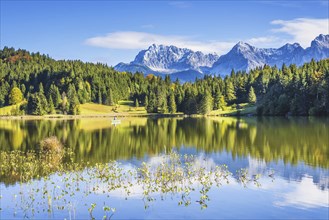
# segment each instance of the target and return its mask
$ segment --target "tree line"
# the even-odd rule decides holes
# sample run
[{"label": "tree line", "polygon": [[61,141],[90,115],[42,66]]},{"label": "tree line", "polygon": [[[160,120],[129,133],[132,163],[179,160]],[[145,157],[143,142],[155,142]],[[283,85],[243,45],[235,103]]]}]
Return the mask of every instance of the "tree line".
[{"label": "tree line", "polygon": [[240,71],[236,72],[232,70],[231,74],[226,77],[205,75],[203,79],[197,79],[193,82],[182,83],[177,79],[171,80],[169,75],[163,78],[150,74],[118,72],[105,64],[97,63],[87,63],[77,60],[55,60],[46,55],[38,53],[31,53],[25,50],[4,47],[0,52],[0,107],[11,105],[20,104],[13,114],[25,114],[40,115],[56,113],[71,114],[80,114],[80,104],[91,102],[108,105],[115,105],[120,100],[132,100],[136,106],[144,106],[148,113],[169,113],[182,112],[186,114],[207,114],[213,110],[224,110],[228,108],[239,108],[240,104],[245,103],[257,106],[257,115],[329,115],[329,60],[312,61],[300,67],[293,65],[287,66],[283,64],[281,68],[266,65],[252,70],[248,73]]}]

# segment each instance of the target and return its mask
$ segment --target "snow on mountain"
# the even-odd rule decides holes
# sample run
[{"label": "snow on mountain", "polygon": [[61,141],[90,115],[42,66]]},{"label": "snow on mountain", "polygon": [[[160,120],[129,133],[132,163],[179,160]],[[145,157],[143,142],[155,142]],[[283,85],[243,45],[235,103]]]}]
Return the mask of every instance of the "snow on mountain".
[{"label": "snow on mountain", "polygon": [[178,48],[174,46],[169,46],[152,44],[147,50],[140,51],[133,61],[128,64],[120,63],[113,68],[119,71],[142,72],[146,74],[151,73],[156,73],[169,74],[188,71],[193,69],[193,74],[196,71],[202,73],[201,68],[209,68],[217,61],[219,57],[215,53],[211,54],[204,54],[199,51],[195,52],[189,49],[183,48]]},{"label": "snow on mountain", "polygon": [[233,69],[236,71],[248,71],[257,67],[263,66],[266,64],[272,66],[277,65],[275,66],[281,67],[284,62],[286,65],[295,64],[298,66],[302,65],[306,62],[310,62],[312,58],[313,59],[318,60],[329,58],[329,35],[323,35],[321,34],[312,41],[310,47],[304,49],[297,43],[291,44],[287,44],[277,49],[271,48],[268,49],[256,48],[246,43],[240,42],[233,47],[227,54],[223,55],[214,63],[213,67],[209,70],[208,74],[219,75],[217,74],[225,75],[230,73]]},{"label": "snow on mountain", "polygon": [[[174,46],[169,46],[152,44],[147,50],[143,50],[139,52],[134,61],[131,62],[127,67],[143,66],[147,67],[152,71],[170,74],[171,73],[189,70],[195,70],[199,71],[201,67],[211,67],[216,60],[218,59],[218,55],[214,54],[204,54],[200,51],[195,52],[189,49],[183,48],[178,48]],[[124,64],[119,64],[121,65],[114,67],[117,68],[122,68]]]},{"label": "snow on mountain", "polygon": [[307,60],[309,60],[313,58],[316,60],[319,60],[324,59],[329,57],[329,35],[324,35],[322,34],[317,37],[311,42],[311,47],[310,47],[306,49],[305,58]]},{"label": "snow on mountain", "polygon": [[243,42],[239,42],[225,55],[221,56],[214,64],[212,68],[210,69],[209,73],[216,74],[228,74],[232,69],[236,70],[244,70],[248,71],[255,68],[259,66],[263,66],[266,62],[266,53],[272,53],[264,49],[259,49],[252,46],[248,44]]},{"label": "snow on mountain", "polygon": [[186,48],[180,48],[173,46],[158,45],[154,44],[150,46],[147,50],[140,51],[133,61],[128,64],[120,63],[114,67],[117,71],[140,72],[147,74],[151,73],[156,75],[171,74],[173,79],[179,78],[184,81],[192,80],[203,77],[203,74],[221,75],[225,75],[230,73],[233,68],[236,71],[247,71],[266,65],[281,67],[284,62],[286,65],[295,64],[299,66],[314,59],[319,60],[329,58],[329,35],[323,35],[321,34],[311,42],[311,46],[305,49],[301,47],[298,43],[291,44],[287,44],[279,48],[269,48],[265,49],[261,48],[257,48],[247,43],[239,42],[226,54],[219,57],[217,54],[204,54],[199,51],[195,52]]}]

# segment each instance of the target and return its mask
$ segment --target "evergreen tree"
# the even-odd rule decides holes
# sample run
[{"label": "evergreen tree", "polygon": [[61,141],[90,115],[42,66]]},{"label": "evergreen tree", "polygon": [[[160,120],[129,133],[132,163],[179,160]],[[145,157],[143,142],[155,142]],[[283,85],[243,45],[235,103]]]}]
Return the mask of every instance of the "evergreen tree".
[{"label": "evergreen tree", "polygon": [[0,82],[0,107],[2,107],[6,105],[6,99],[10,86],[8,82]]},{"label": "evergreen tree", "polygon": [[100,90],[98,90],[97,99],[98,97],[98,104],[102,104],[102,95]]},{"label": "evergreen tree", "polygon": [[63,114],[67,114],[69,110],[69,102],[68,100],[65,92],[63,92],[62,95],[61,101],[62,99],[61,105],[61,109],[63,113]]},{"label": "evergreen tree", "polygon": [[212,109],[212,98],[209,91],[207,90],[206,89],[204,94],[202,94],[201,99],[199,110],[199,113],[205,115],[205,114],[209,114]]},{"label": "evergreen tree", "polygon": [[185,114],[196,114],[197,112],[197,106],[196,95],[192,88],[188,87],[185,92],[185,98],[182,105],[183,107],[182,109]]},{"label": "evergreen tree", "polygon": [[171,82],[171,80],[169,75],[168,73],[165,77],[165,81],[166,85],[168,85],[169,86]]},{"label": "evergreen tree", "polygon": [[289,100],[286,94],[283,94],[279,96],[277,108],[276,107],[275,115],[286,115],[289,111],[290,107],[289,104]]},{"label": "evergreen tree", "polygon": [[[156,112],[163,113],[169,112],[168,111],[167,98],[166,91],[165,87],[163,85],[159,85],[156,89],[156,102],[155,100],[156,106]],[[162,80],[161,84],[163,82]]]},{"label": "evergreen tree", "polygon": [[40,93],[44,94],[44,88],[42,83],[39,83],[39,91],[38,89],[39,93]]},{"label": "evergreen tree", "polygon": [[164,99],[161,104],[160,106],[160,110],[158,107],[157,111],[160,113],[167,113],[168,111],[167,99]]},{"label": "evergreen tree", "polygon": [[252,87],[251,86],[248,94],[248,102],[252,104],[255,104],[257,99],[256,96],[255,91],[254,93],[254,88]]},{"label": "evergreen tree", "polygon": [[[34,103],[28,103],[28,107],[35,106],[32,114],[47,112],[51,106],[50,97],[52,98],[54,109],[58,108],[67,113],[68,111],[78,113],[79,103],[91,102],[107,104],[109,95],[107,88],[111,88],[112,101],[129,99],[135,102],[136,98],[143,101],[149,112],[161,112],[172,111],[172,102],[171,91],[174,95],[177,111],[192,114],[196,113],[201,104],[202,98],[207,88],[214,99],[213,109],[222,109],[228,104],[257,101],[258,114],[279,115],[290,113],[296,115],[329,115],[329,60],[312,61],[300,67],[293,65],[282,65],[281,70],[276,67],[265,66],[261,68],[257,68],[247,73],[239,71],[233,72],[224,79],[220,77],[212,77],[206,76],[202,79],[198,79],[193,82],[187,82],[182,84],[176,80],[173,84],[168,76],[163,79],[152,75],[145,77],[141,74],[120,73],[105,65],[62,60],[57,61],[39,53],[31,54],[27,51],[4,48],[0,53],[0,73],[1,77],[0,86],[0,107],[16,103],[25,99]],[[72,89],[70,84],[74,84],[77,99],[62,100],[60,93],[69,94]],[[14,102],[11,94],[14,88],[20,89],[22,94],[18,100]],[[257,96],[254,100],[251,89]],[[67,99],[66,95],[62,96]],[[250,88],[249,92],[246,88]]]},{"label": "evergreen tree", "polygon": [[56,108],[59,107],[59,106],[61,102],[61,96],[59,90],[57,86],[53,84],[52,83],[49,89],[48,95],[48,99],[52,98],[54,107]]},{"label": "evergreen tree", "polygon": [[225,109],[227,105],[227,104],[223,95],[221,95],[219,99],[219,104],[218,109],[225,110]]},{"label": "evergreen tree", "polygon": [[107,104],[110,106],[113,106],[115,104],[113,98],[112,91],[113,90],[109,89],[107,100]]},{"label": "evergreen tree", "polygon": [[41,99],[40,100],[40,95],[39,93],[35,93],[30,95],[28,101],[27,110],[28,114],[37,115],[43,115],[47,113],[44,109],[43,103]]},{"label": "evergreen tree", "polygon": [[227,102],[231,103],[231,104],[235,102],[236,98],[235,91],[233,84],[231,81],[228,81],[226,85],[226,96]]},{"label": "evergreen tree", "polygon": [[171,114],[176,113],[177,109],[175,99],[174,93],[172,91],[169,96],[168,109]]},{"label": "evergreen tree", "polygon": [[146,110],[149,103],[148,100],[148,96],[145,96],[144,104],[145,108]]},{"label": "evergreen tree", "polygon": [[48,109],[50,114],[52,114],[56,113],[52,98],[51,95],[48,102],[49,106]]},{"label": "evergreen tree", "polygon": [[67,96],[68,98],[69,105],[69,109],[68,113],[71,114],[76,115],[77,113],[77,106],[80,104],[78,99],[75,87],[72,83],[71,85],[70,83]]},{"label": "evergreen tree", "polygon": [[222,95],[219,89],[217,89],[215,93],[214,101],[214,105],[213,109],[216,110],[220,109],[221,108],[220,101],[221,103],[220,97],[221,99]]},{"label": "evergreen tree", "polygon": [[152,92],[151,91],[148,99],[148,103],[146,107],[147,112],[149,113],[153,113],[157,112],[157,104],[156,95]]},{"label": "evergreen tree", "polygon": [[44,93],[44,90],[43,85],[41,82],[39,85],[39,90],[37,94],[35,95],[37,96],[39,101],[40,101],[41,108],[43,113],[44,114],[48,112],[49,112],[48,106],[48,102],[46,97]]}]

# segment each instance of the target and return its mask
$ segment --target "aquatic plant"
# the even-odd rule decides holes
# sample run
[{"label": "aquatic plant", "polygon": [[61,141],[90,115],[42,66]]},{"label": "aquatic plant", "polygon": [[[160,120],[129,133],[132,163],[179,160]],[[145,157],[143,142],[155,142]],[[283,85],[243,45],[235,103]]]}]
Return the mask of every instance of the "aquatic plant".
[{"label": "aquatic plant", "polygon": [[[55,166],[51,164],[53,152],[47,151],[41,155],[36,152],[30,152],[26,153],[17,151],[11,152],[1,152],[0,159],[5,163],[1,163],[1,181],[7,183],[19,182],[21,186],[20,195],[15,200],[23,213],[28,217],[41,212],[52,212],[67,210],[74,217],[77,204],[73,201],[83,201],[91,195],[105,195],[109,197],[115,192],[120,192],[127,200],[130,195],[138,193],[134,191],[137,187],[142,190],[140,196],[146,208],[150,207],[150,203],[159,199],[163,200],[167,197],[178,196],[178,205],[188,206],[193,202],[199,203],[201,209],[207,208],[207,204],[210,200],[208,193],[213,186],[219,187],[224,184],[229,184],[232,175],[226,165],[217,166],[213,165],[209,167],[203,160],[193,155],[181,155],[174,151],[160,156],[157,164],[142,163],[140,167],[128,168],[116,161],[111,161],[107,163],[97,163],[92,165],[87,162],[79,161],[74,161],[74,154],[68,149],[63,149],[63,160]],[[250,181],[259,186],[259,176],[250,176],[247,170],[241,170],[237,172],[239,181],[246,187]],[[104,201],[103,210],[103,219],[110,219],[116,210],[107,206]],[[94,210],[101,207],[94,201],[88,209],[90,218],[94,220]],[[198,196],[196,201],[191,200]]]},{"label": "aquatic plant", "polygon": [[46,138],[40,141],[40,151],[45,152],[51,152],[59,154],[62,154],[63,150],[63,146],[61,142],[60,142],[56,136],[52,136],[47,138]]}]

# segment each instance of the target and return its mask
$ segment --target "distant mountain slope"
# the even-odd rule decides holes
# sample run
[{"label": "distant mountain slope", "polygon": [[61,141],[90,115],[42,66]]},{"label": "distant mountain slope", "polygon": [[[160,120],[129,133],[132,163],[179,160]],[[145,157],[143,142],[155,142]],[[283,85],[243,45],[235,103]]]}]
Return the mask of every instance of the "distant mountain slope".
[{"label": "distant mountain slope", "polygon": [[[181,76],[185,76],[182,78],[192,78],[188,76],[189,71],[193,76],[198,75],[202,76],[202,68],[209,68],[218,60],[219,56],[215,54],[204,54],[199,51],[195,52],[189,49],[172,46],[157,45],[153,44],[146,50],[140,51],[133,61],[128,64],[124,63],[120,63],[114,67],[117,71],[138,72],[142,72],[145,74],[149,74],[151,73],[157,75],[169,74],[178,73],[175,75]],[[194,76],[193,81],[196,78]],[[174,75],[171,77],[175,77]]]},{"label": "distant mountain slope", "polygon": [[323,35],[321,34],[311,42],[311,46],[305,49],[301,47],[298,43],[291,44],[287,44],[279,48],[269,48],[265,49],[261,48],[257,48],[249,44],[242,42],[237,43],[227,54],[220,56],[213,54],[204,54],[200,51],[195,52],[189,49],[172,46],[157,45],[153,44],[146,50],[140,51],[134,60],[128,64],[120,63],[114,67],[117,71],[138,72],[143,72],[145,75],[151,73],[156,75],[171,74],[173,79],[177,77],[183,81],[188,81],[203,77],[203,74],[222,75],[226,75],[230,73],[233,68],[236,71],[247,71],[265,65],[276,66],[281,67],[284,62],[286,65],[295,64],[299,66],[314,59],[319,60],[329,58],[329,35]]},{"label": "distant mountain slope", "polygon": [[257,67],[262,66],[265,64],[272,66],[277,65],[275,66],[281,67],[283,63],[288,65],[293,64],[300,66],[307,62],[311,61],[311,59],[320,60],[324,59],[329,57],[329,35],[320,35],[311,42],[311,47],[304,49],[297,43],[291,44],[287,44],[277,49],[272,48],[268,49],[263,49],[254,47],[246,43],[240,42],[233,47],[228,53],[220,57],[214,64],[208,73],[215,74],[228,74],[233,69],[236,71],[240,70],[243,71],[248,71]]}]

